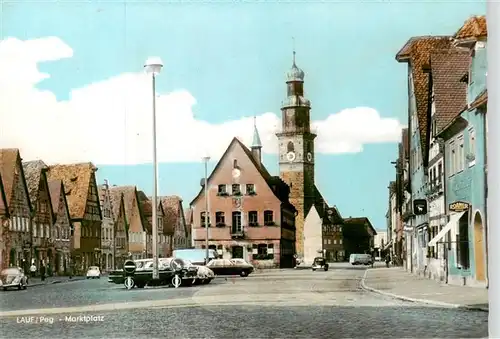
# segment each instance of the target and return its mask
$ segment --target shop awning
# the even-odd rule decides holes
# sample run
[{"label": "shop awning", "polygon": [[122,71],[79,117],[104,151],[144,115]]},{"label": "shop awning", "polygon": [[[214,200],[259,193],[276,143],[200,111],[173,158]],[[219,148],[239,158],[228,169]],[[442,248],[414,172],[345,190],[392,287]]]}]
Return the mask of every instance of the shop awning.
[{"label": "shop awning", "polygon": [[459,220],[466,212],[465,211],[463,212],[457,213],[450,216],[450,220],[445,226],[434,238],[429,241],[428,246],[435,246],[437,242],[441,240],[452,228],[453,227],[457,225]]}]

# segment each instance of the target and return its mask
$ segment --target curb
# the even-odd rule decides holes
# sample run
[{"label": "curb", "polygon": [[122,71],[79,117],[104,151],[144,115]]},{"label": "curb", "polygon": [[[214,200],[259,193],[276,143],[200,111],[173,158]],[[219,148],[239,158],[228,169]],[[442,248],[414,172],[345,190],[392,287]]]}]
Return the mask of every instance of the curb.
[{"label": "curb", "polygon": [[412,298],[394,294],[389,292],[385,292],[368,286],[365,283],[366,276],[369,270],[368,268],[364,274],[361,280],[360,284],[362,289],[371,292],[387,296],[392,298],[409,302],[418,303],[436,306],[438,307],[459,309],[463,310],[476,311],[489,312],[489,308],[471,306],[465,305],[448,303],[425,299]]},{"label": "curb", "polygon": [[68,282],[72,282],[76,281],[85,280],[82,278],[71,278],[73,279],[61,280],[56,280],[51,282],[41,283],[43,282],[31,284],[28,283],[28,287],[35,287],[48,285],[64,283]]}]

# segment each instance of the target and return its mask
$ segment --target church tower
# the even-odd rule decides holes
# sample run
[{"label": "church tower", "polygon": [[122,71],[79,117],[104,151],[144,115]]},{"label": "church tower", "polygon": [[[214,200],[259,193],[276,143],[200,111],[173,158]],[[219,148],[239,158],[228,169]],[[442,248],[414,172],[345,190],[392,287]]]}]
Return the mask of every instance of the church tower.
[{"label": "church tower", "polygon": [[303,257],[304,251],[304,224],[306,216],[313,204],[315,195],[314,172],[314,140],[316,136],[310,129],[310,102],[304,96],[304,72],[296,66],[294,50],[292,68],[286,73],[287,96],[282,105],[282,131],[277,134],[279,145],[279,164],[280,176],[290,187],[290,202],[294,205],[298,212],[296,219],[296,252],[299,257]]}]

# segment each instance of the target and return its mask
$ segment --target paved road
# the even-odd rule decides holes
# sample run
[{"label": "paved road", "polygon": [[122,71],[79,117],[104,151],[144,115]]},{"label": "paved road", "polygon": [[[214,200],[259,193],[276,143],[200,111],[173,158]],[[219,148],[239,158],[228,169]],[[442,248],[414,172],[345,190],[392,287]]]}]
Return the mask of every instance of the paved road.
[{"label": "paved road", "polygon": [[[474,338],[487,336],[487,313],[452,309],[439,309],[396,300],[361,290],[359,286],[365,268],[348,269],[344,266],[339,266],[327,272],[312,272],[308,270],[283,270],[262,272],[246,278],[219,278],[207,286],[173,289],[162,288],[126,291],[123,287],[109,284],[104,280],[83,281],[12,292],[0,293],[2,330],[1,336],[7,338],[30,336],[40,338],[60,338],[69,336],[73,338],[244,338],[328,338],[351,337],[361,338],[380,337],[388,338],[415,337],[453,337]],[[21,323],[31,317],[39,322],[32,324]],[[77,318],[81,315],[92,316],[92,319]],[[7,310],[22,310],[16,313],[4,312]],[[54,323],[40,323],[44,320]]]}]

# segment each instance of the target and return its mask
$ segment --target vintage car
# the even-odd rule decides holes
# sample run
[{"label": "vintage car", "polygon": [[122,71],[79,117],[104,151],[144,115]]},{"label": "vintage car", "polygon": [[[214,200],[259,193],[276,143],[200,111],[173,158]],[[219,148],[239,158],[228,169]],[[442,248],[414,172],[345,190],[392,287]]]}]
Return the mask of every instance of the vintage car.
[{"label": "vintage car", "polygon": [[162,285],[175,286],[176,284],[175,280],[180,278],[181,282],[181,285],[188,286],[193,284],[197,277],[197,268],[189,265],[182,260],[177,258],[160,258],[158,263],[159,275],[159,279],[153,279],[153,259],[143,259],[134,261],[135,267],[132,273],[128,272],[125,270],[117,270],[110,272],[108,279],[109,282],[117,284],[125,284],[127,287],[127,283],[131,282],[131,287],[143,288],[146,286],[157,286]]},{"label": "vintage car", "polygon": [[90,266],[87,271],[86,276],[87,279],[99,279],[101,275],[101,271],[100,271],[99,267],[95,266]]},{"label": "vintage car", "polygon": [[197,269],[197,277],[194,282],[195,285],[205,284],[209,284],[215,277],[215,275],[213,271],[209,268],[205,266],[192,264],[189,260],[184,260],[184,262],[189,266],[198,268]]},{"label": "vintage car", "polygon": [[0,272],[0,285],[4,291],[10,288],[18,288],[19,290],[27,288],[28,279],[23,272],[19,267],[12,267],[4,269]]},{"label": "vintage car", "polygon": [[216,275],[239,275],[243,277],[247,276],[254,271],[254,267],[243,259],[215,259],[210,261],[206,266],[212,270]]},{"label": "vintage car", "polygon": [[321,257],[315,257],[312,266],[312,271],[316,271],[318,269],[323,269],[324,271],[328,271],[329,267],[328,263],[326,262],[325,258]]}]

